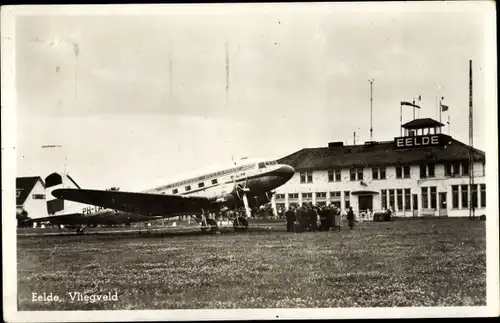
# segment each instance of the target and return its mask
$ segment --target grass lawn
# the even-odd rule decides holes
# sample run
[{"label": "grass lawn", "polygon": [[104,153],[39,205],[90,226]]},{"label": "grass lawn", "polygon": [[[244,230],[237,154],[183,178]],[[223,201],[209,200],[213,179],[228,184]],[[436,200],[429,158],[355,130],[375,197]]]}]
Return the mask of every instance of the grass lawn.
[{"label": "grass lawn", "polygon": [[[340,232],[286,233],[283,226],[274,226],[272,230],[255,229],[241,235],[227,231],[215,236],[191,234],[141,236],[137,235],[18,237],[18,298],[19,310],[71,310],[237,308],[314,307],[453,306],[486,305],[486,289],[485,222],[462,219],[426,220],[358,223],[356,229],[351,231],[344,229]],[[83,302],[71,301],[68,292],[80,292],[84,294],[106,294],[117,291],[118,301]],[[61,302],[32,302],[32,292],[59,295]]]}]

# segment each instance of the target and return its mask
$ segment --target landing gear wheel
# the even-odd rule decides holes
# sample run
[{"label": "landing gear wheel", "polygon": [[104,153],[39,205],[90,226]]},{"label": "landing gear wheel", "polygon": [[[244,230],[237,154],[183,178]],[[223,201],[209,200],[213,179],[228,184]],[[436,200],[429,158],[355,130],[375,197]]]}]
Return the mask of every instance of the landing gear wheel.
[{"label": "landing gear wheel", "polygon": [[207,226],[201,228],[202,232],[205,232],[211,234],[216,234],[218,227],[216,221],[212,219],[206,219]]},{"label": "landing gear wheel", "polygon": [[240,232],[248,230],[248,223],[247,219],[243,217],[239,217],[233,221],[233,226],[236,232]]}]

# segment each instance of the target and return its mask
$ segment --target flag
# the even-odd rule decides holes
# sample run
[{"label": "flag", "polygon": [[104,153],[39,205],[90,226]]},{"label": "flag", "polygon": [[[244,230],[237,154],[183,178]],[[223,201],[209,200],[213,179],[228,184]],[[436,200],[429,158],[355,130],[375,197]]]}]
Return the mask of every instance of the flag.
[{"label": "flag", "polygon": [[401,105],[403,105],[412,106],[420,109],[420,106],[416,105],[416,104],[405,101],[401,101]]},{"label": "flag", "polygon": [[441,108],[442,112],[444,112],[448,110],[450,108],[446,105],[441,104]]}]

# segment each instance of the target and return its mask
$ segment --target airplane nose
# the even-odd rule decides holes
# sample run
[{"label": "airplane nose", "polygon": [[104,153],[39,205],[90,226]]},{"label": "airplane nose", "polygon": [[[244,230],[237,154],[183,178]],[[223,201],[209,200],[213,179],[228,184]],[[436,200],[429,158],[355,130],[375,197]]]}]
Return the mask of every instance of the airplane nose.
[{"label": "airplane nose", "polygon": [[279,175],[287,180],[288,180],[292,178],[295,172],[295,170],[292,166],[286,165],[282,165],[278,170]]}]

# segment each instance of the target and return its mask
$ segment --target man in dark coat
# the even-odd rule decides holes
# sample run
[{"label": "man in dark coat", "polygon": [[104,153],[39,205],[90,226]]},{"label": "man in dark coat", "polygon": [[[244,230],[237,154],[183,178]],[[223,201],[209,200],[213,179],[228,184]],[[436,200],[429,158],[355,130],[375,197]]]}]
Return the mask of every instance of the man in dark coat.
[{"label": "man in dark coat", "polygon": [[352,229],[353,229],[354,225],[354,214],[352,208],[353,207],[349,207],[349,209],[347,213],[347,219],[349,224],[349,228]]},{"label": "man in dark coat", "polygon": [[287,232],[294,232],[294,224],[296,220],[296,216],[292,206],[290,206],[288,210],[285,213],[285,214],[287,221]]}]

